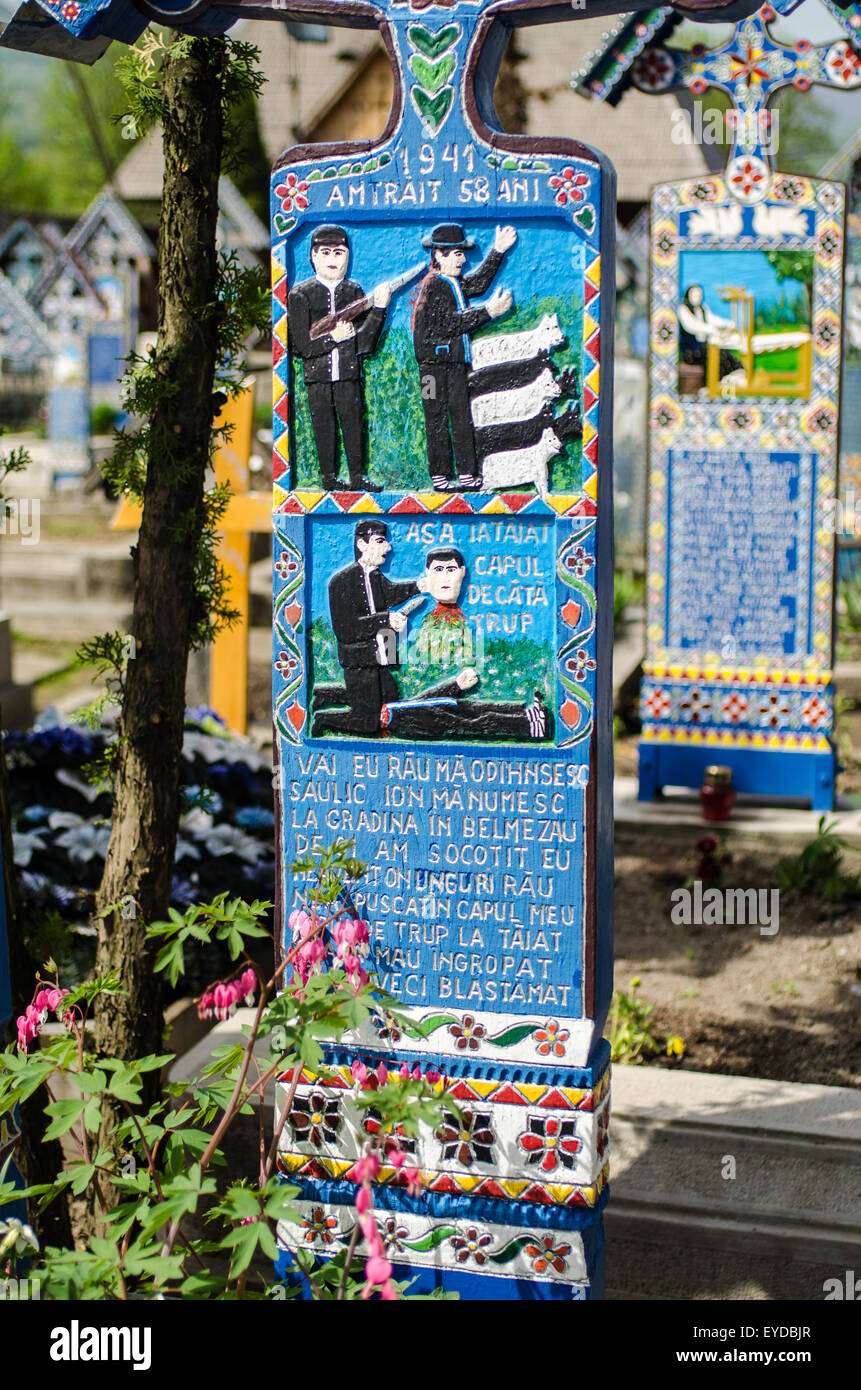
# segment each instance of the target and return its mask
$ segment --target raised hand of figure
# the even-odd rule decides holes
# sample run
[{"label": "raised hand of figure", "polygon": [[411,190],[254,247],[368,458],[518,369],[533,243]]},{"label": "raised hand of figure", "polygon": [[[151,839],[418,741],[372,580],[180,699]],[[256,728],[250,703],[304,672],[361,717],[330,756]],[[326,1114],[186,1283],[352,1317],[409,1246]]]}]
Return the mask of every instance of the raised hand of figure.
[{"label": "raised hand of figure", "polygon": [[475,687],[478,683],[478,674],[474,668],[469,667],[463,669],[456,678],[456,682],[461,690],[467,690]]},{"label": "raised hand of figure", "polygon": [[354,325],[348,322],[338,321],[333,328],[330,335],[335,342],[344,342],[353,338],[356,331]]},{"label": "raised hand of figure", "polygon": [[422,593],[427,593],[429,586],[427,577],[424,575],[417,580],[417,590]]},{"label": "raised hand of figure", "polygon": [[494,239],[494,250],[499,253],[504,253],[514,245],[517,239],[517,233],[514,227],[510,226],[501,227],[497,226]]},{"label": "raised hand of figure", "polygon": [[372,298],[373,308],[386,308],[391,298],[392,292],[391,285],[387,282],[383,282],[374,289]]},{"label": "raised hand of figure", "polygon": [[486,308],[492,319],[496,319],[509,311],[513,304],[513,297],[510,291],[506,290],[497,289],[486,303]]},{"label": "raised hand of figure", "polygon": [[394,631],[399,633],[405,630],[408,620],[405,613],[390,613],[389,620],[390,626]]}]

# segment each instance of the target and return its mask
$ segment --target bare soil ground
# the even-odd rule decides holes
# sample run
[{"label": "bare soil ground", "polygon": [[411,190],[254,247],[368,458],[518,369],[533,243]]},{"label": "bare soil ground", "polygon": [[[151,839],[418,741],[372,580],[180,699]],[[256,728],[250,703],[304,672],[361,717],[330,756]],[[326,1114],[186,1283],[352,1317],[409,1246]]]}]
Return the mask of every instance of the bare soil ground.
[{"label": "bare soil ground", "polygon": [[[630,992],[630,979],[640,976],[639,999],[654,1006],[649,1024],[656,1037],[682,1036],[686,1049],[682,1065],[700,1071],[861,1087],[861,1024],[854,1011],[849,989],[861,964],[861,902],[834,904],[782,891],[779,900],[779,930],[772,936],[760,935],[759,925],[689,926],[673,924],[671,893],[694,877],[699,859],[694,843],[702,834],[715,834],[713,825],[682,833],[628,825],[616,827],[615,981],[617,989]],[[775,864],[790,851],[774,837],[724,837],[733,858],[722,877],[725,888],[776,888]],[[847,851],[846,867],[857,872],[860,857]]]}]

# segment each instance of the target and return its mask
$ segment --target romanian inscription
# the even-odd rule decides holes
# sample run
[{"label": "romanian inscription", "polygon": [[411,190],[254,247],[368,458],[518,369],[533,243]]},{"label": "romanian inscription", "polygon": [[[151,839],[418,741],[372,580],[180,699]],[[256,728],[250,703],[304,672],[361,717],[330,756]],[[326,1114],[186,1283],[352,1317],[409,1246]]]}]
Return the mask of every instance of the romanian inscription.
[{"label": "romanian inscription", "polygon": [[376,965],[382,985],[408,1002],[426,1005],[452,1003],[484,1010],[526,1013],[538,1008],[575,1012],[580,1006],[583,789],[588,767],[556,758],[489,758],[388,751],[360,753],[339,750],[298,754],[299,775],[286,783],[287,823],[295,838],[289,855],[319,852],[335,833],[355,838],[358,856],[370,864],[361,909],[369,922]]},{"label": "romanian inscription", "polygon": [[736,652],[793,656],[806,651],[806,591],[810,575],[799,554],[811,525],[811,458],[790,452],[712,450],[700,452],[682,450],[670,454],[672,601],[668,615],[671,648],[721,651],[729,635],[734,639]]}]

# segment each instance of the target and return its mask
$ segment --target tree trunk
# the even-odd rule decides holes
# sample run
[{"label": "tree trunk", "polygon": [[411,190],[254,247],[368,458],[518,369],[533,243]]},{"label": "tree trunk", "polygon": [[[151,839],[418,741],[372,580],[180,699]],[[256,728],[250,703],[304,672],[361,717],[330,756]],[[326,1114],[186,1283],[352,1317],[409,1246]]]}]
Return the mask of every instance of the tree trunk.
[{"label": "tree trunk", "polygon": [[[41,964],[32,957],[26,943],[18,895],[11,834],[11,820],[5,759],[0,741],[0,838],[2,842],[2,869],[5,887],[5,900],[13,1019],[21,1015],[32,998],[37,968]],[[63,1155],[59,1140],[46,1141],[43,1137],[50,1121],[43,1111],[47,1097],[41,1090],[19,1106],[20,1139],[15,1150],[15,1163],[27,1186],[53,1182],[63,1168]],[[63,1192],[43,1213],[38,1213],[35,1201],[29,1205],[28,1218],[42,1244],[51,1244],[69,1248],[72,1242],[67,1192]]]},{"label": "tree trunk", "polygon": [[[95,1020],[98,1051],[128,1059],[162,1051],[161,981],[154,971],[155,948],[145,941],[143,926],[168,915],[179,813],[179,765],[183,736],[186,674],[190,640],[200,609],[195,593],[195,557],[204,520],[203,501],[213,416],[213,378],[217,355],[216,254],[217,194],[223,139],[222,100],[226,55],[223,40],[196,38],[181,56],[167,54],[163,71],[164,180],[159,233],[159,313],[157,355],[160,393],[149,419],[150,428],[142,522],[134,556],[136,573],[132,632],[136,655],[128,661],[122,701],[111,835],[97,901],[98,929],[97,971],[118,973],[127,993],[101,999]],[[151,1101],[158,1092],[157,1073],[149,1073]]]}]

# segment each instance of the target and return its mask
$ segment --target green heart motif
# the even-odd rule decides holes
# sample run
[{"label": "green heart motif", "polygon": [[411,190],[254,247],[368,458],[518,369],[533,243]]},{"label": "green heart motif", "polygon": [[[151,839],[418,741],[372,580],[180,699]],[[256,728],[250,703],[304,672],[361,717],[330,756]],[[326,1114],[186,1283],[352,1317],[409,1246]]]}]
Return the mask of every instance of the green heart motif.
[{"label": "green heart motif", "polygon": [[452,87],[446,87],[434,96],[430,96],[419,87],[414,87],[410,94],[414,107],[428,130],[432,134],[436,134],[446,119],[453,103],[454,93]]},{"label": "green heart motif", "polygon": [[296,224],[296,217],[285,218],[280,212],[274,215],[274,224],[277,231],[281,234],[285,234],[291,230]]},{"label": "green heart motif", "polygon": [[429,62],[421,56],[416,54],[410,58],[409,65],[414,75],[427,93],[433,95],[445,84],[454,70],[456,63],[456,58],[455,54],[450,54],[435,62]]},{"label": "green heart motif", "polygon": [[420,51],[429,59],[433,60],[442,54],[455,43],[461,32],[459,24],[451,24],[434,33],[420,25],[413,25],[409,27],[408,32],[410,42],[413,48]]},{"label": "green heart motif", "polygon": [[586,232],[591,233],[595,225],[595,212],[592,204],[586,204],[585,206],[576,211],[573,215],[573,221]]}]

